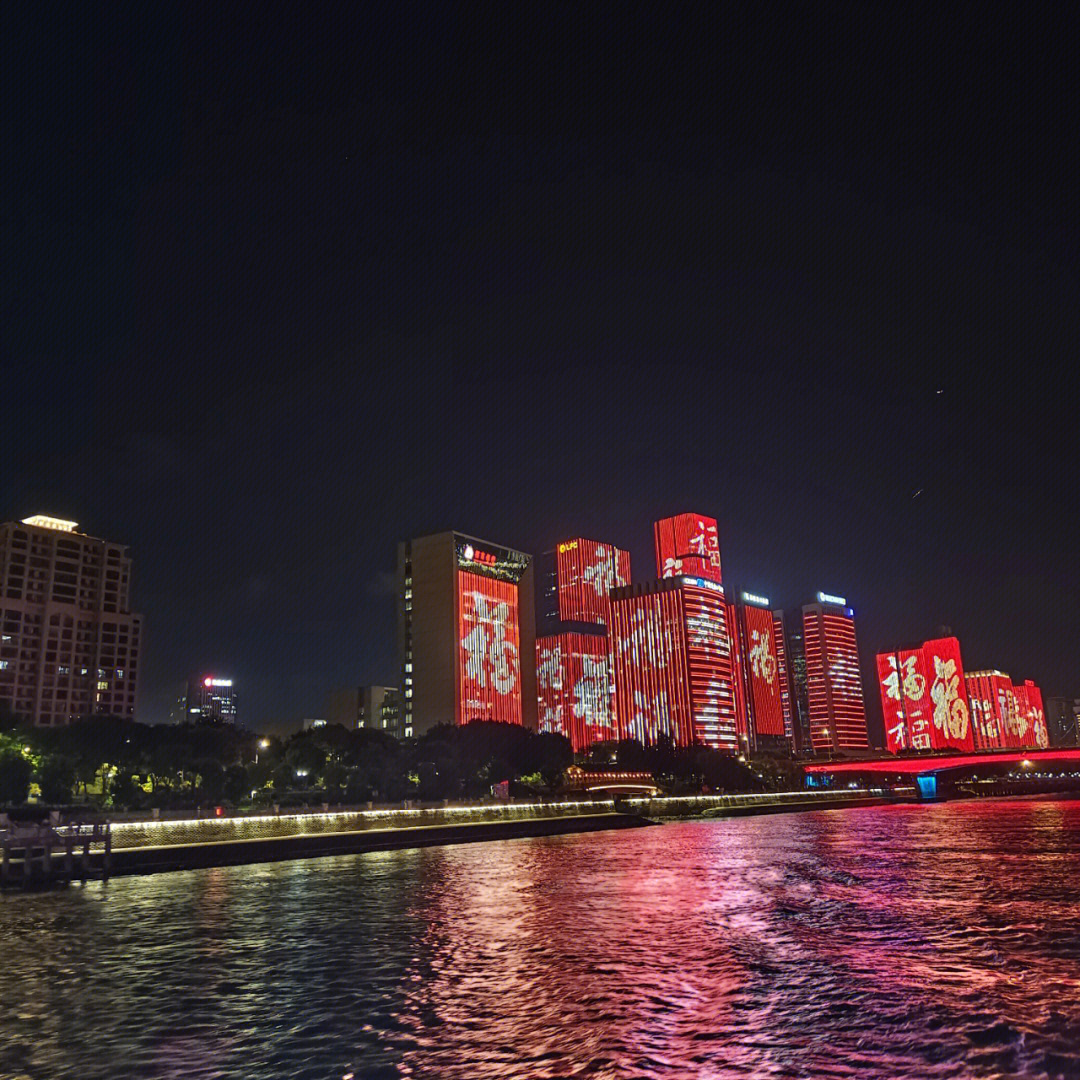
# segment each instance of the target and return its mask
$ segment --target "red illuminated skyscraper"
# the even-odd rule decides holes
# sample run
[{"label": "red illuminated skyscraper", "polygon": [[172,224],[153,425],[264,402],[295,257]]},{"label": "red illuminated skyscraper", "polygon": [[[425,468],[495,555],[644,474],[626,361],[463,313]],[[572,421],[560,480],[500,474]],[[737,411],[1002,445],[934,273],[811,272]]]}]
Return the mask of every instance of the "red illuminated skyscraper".
[{"label": "red illuminated skyscraper", "polygon": [[593,743],[617,737],[614,716],[614,695],[608,626],[610,622],[610,589],[630,584],[630,554],[609,544],[578,537],[562,541],[540,558],[541,603],[541,631],[536,644],[538,711],[540,730],[567,735],[576,751],[584,750]]},{"label": "red illuminated skyscraper", "polygon": [[[746,705],[747,723],[751,749],[789,749],[791,736],[790,697],[784,686],[786,667],[780,665],[785,655],[781,613],[770,612],[766,598],[743,592],[742,603],[731,605],[734,615],[733,622],[736,629],[736,657],[737,683],[742,687]],[[785,718],[785,699],[789,713]]]},{"label": "red illuminated skyscraper", "polygon": [[677,577],[615,590],[612,595],[612,643],[615,663],[616,713],[620,736],[650,742],[667,735],[679,746],[702,745],[737,753],[738,748],[731,648],[724,589],[714,581],[698,577]]},{"label": "red illuminated skyscraper", "polygon": [[539,731],[567,735],[575,751],[583,751],[596,742],[618,738],[614,720],[613,685],[608,637],[570,631],[539,637],[536,643],[536,659],[539,723]]},{"label": "red illuminated skyscraper", "polygon": [[958,640],[954,636],[926,641],[921,648],[877,654],[877,672],[885,723],[886,749],[894,753],[904,750],[972,750],[978,747],[968,701],[967,689]]},{"label": "red illuminated skyscraper", "polygon": [[684,513],[655,522],[654,527],[657,573],[660,578],[683,576],[699,577],[720,584],[722,579],[717,519],[692,513]]},{"label": "red illuminated skyscraper", "polygon": [[418,735],[438,723],[464,724],[474,720],[504,721],[536,728],[536,709],[533,583],[531,556],[457,533],[449,532],[404,542],[399,545],[399,632],[405,736]]},{"label": "red illuminated skyscraper", "polygon": [[816,753],[834,753],[839,751],[868,749],[866,718],[852,610],[842,598],[818,592],[818,602],[803,607],[804,639],[809,717],[813,748]]}]

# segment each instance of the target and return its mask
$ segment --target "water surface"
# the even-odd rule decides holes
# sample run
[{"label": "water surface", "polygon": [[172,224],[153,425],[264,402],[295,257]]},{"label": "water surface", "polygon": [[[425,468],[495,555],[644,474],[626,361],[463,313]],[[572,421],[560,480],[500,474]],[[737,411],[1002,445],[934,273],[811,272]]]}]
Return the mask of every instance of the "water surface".
[{"label": "water surface", "polygon": [[884,807],[664,825],[655,828],[205,870],[88,884],[45,895],[0,897],[0,1078],[262,1078],[425,1077],[452,1078],[651,1077],[1080,1077],[1080,802],[1001,800],[926,807]]}]

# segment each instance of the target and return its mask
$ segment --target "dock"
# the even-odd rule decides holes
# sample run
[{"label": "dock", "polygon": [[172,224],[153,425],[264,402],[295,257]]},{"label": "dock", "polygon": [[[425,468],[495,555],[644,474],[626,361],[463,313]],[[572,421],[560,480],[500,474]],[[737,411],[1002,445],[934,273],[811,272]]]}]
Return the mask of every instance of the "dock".
[{"label": "dock", "polygon": [[0,814],[0,889],[20,888],[25,890],[69,883],[74,880],[108,879],[112,858],[111,831],[107,820],[65,820],[58,818],[40,822],[10,821]]}]

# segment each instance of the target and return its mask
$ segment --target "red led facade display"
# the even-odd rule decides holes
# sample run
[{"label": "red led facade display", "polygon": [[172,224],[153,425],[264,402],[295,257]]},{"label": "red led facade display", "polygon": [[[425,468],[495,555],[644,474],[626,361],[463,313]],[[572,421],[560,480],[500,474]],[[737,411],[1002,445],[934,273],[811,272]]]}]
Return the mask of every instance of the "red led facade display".
[{"label": "red led facade display", "polygon": [[922,650],[924,658],[932,718],[931,736],[932,748],[936,750],[942,749],[973,750],[974,744],[959,642],[954,636],[924,642]]},{"label": "red led facade display", "polygon": [[557,595],[559,619],[568,622],[578,622],[607,625],[610,617],[608,596],[610,589],[630,584],[630,554],[611,545],[581,538],[560,542],[556,548]]},{"label": "red led facade display", "polygon": [[902,692],[903,672],[895,652],[876,654],[876,667],[881,700],[887,752],[894,753],[909,749],[912,745],[904,711]]},{"label": "red led facade display", "polygon": [[738,749],[730,637],[723,590],[716,586],[706,587],[681,582],[622,591],[613,598],[611,633],[615,667],[616,713],[620,736],[651,742],[666,735],[682,746],[698,744],[734,752]]},{"label": "red led facade display", "polygon": [[1022,733],[1021,738],[1025,747],[1045,748],[1049,746],[1048,730],[1046,724],[1041,692],[1038,686],[1030,680],[1026,680],[1022,685],[1016,685],[1012,688],[1017,707],[1018,727]]},{"label": "red led facade display", "polygon": [[764,608],[742,605],[744,662],[754,728],[757,735],[783,737],[785,731],[780,689],[780,682],[772,613]]},{"label": "red led facade display", "polygon": [[835,750],[867,748],[869,744],[859,668],[858,652],[851,609],[816,604],[804,607],[803,614],[808,707],[812,742],[815,752],[828,753]]},{"label": "red led facade display", "polygon": [[461,724],[477,720],[522,724],[522,699],[518,589],[515,583],[458,569],[459,614],[457,672],[458,686],[456,723]]},{"label": "red led facade display", "polygon": [[715,518],[689,513],[685,513],[654,522],[654,532],[658,577],[665,578],[684,576],[698,577],[721,584],[721,565],[717,523]]},{"label": "red led facade display", "polygon": [[583,751],[593,743],[617,738],[613,712],[613,691],[608,644],[606,637],[567,632],[538,638],[536,644],[537,682],[540,731],[561,734],[569,738],[575,751]]}]

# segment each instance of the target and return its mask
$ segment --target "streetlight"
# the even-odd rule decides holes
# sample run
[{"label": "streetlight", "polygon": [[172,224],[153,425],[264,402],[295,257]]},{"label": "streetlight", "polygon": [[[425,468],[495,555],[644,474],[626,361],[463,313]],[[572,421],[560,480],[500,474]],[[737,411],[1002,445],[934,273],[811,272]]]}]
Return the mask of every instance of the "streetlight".
[{"label": "streetlight", "polygon": [[267,750],[270,745],[270,739],[264,738],[258,742],[255,758],[255,763],[257,764],[259,759],[258,754],[258,749]]}]

